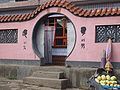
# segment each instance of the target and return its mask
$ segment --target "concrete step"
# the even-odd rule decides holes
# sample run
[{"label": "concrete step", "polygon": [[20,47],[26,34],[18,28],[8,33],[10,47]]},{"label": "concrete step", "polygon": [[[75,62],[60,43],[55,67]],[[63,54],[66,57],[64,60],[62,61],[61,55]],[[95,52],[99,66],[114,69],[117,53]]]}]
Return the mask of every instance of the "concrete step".
[{"label": "concrete step", "polygon": [[64,89],[68,87],[67,82],[68,84],[68,79],[60,79],[46,78],[32,77],[26,77],[25,79],[24,77],[23,83],[27,84],[40,86],[44,87],[48,87],[58,89]]},{"label": "concrete step", "polygon": [[64,77],[64,72],[56,72],[44,71],[35,71],[37,72],[33,72],[32,77],[36,77],[45,78],[50,78],[59,79],[63,79]]},{"label": "concrete step", "polygon": [[55,72],[64,72],[65,68],[64,66],[42,66],[41,68],[40,66],[38,70],[40,71],[44,71]]}]

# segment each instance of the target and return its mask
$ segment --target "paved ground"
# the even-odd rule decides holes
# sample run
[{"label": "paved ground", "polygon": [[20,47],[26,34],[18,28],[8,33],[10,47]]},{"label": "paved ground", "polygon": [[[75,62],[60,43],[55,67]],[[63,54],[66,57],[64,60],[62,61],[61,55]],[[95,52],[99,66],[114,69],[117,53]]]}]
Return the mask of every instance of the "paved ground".
[{"label": "paved ground", "polygon": [[[44,87],[40,87],[32,85],[24,84],[23,84],[22,80],[9,80],[4,78],[0,78],[0,90],[61,90],[59,89],[55,89]],[[66,90],[84,90],[82,89],[75,88],[69,89],[71,88],[67,89],[63,89]]]}]

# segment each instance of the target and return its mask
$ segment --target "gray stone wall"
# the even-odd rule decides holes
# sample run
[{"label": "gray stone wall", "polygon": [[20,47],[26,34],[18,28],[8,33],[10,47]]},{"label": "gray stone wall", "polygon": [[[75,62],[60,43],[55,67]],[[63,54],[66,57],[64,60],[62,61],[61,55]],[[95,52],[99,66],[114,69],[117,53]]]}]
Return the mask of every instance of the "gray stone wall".
[{"label": "gray stone wall", "polygon": [[10,1],[11,0],[0,0],[0,3],[6,3]]},{"label": "gray stone wall", "polygon": [[[0,0],[0,3],[4,3],[15,2],[17,0]],[[27,0],[25,1],[29,1],[31,0]],[[24,1],[26,0],[23,0]],[[21,1],[22,1],[22,0],[21,0]]]},{"label": "gray stone wall", "polygon": [[26,9],[22,10],[24,9],[19,10],[15,10],[11,9],[13,10],[4,11],[0,11],[0,15],[9,15],[18,14],[22,14],[29,13],[33,11],[33,9]]},{"label": "gray stone wall", "polygon": [[23,66],[15,65],[0,65],[0,77],[4,77],[10,79],[23,79],[23,78],[32,74],[32,72],[38,70],[39,67],[36,67],[32,66],[32,67],[21,65]]},{"label": "gray stone wall", "polygon": [[28,1],[22,2],[15,2],[15,0],[8,0],[8,3],[7,0],[6,1],[4,4],[1,0],[0,1],[0,13],[1,11],[0,15],[4,15],[7,14],[7,15],[12,14],[18,14],[29,13],[36,9],[36,8],[38,4],[37,0]]},{"label": "gray stone wall", "polygon": [[0,0],[0,9],[6,9],[4,8],[9,9],[16,7],[23,7],[27,6],[29,8],[31,6],[39,5],[38,4],[38,0],[31,0],[25,1],[15,2],[15,0]]}]

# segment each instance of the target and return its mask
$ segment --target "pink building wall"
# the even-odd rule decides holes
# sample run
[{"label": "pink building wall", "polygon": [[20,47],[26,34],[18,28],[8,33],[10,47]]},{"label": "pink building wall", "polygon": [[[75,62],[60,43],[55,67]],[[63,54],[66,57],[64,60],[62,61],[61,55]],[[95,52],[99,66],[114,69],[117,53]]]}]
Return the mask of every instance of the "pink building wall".
[{"label": "pink building wall", "polygon": [[[107,43],[95,43],[95,25],[113,25],[120,24],[120,17],[116,16],[117,17],[105,17],[89,18],[82,18],[76,17],[76,25],[77,39],[75,48],[73,52],[68,59],[68,60],[73,61],[71,60],[82,61],[92,61],[99,62],[101,58],[101,54],[104,48],[105,49],[106,49]],[[113,43],[112,46],[112,60],[110,61],[116,62],[120,62],[120,58],[119,54],[120,52],[118,48],[119,48],[119,43]],[[86,29],[86,33],[83,37],[80,31],[80,28],[83,26],[85,26],[87,30]],[[85,49],[81,49],[81,39],[84,39],[85,37]]]},{"label": "pink building wall", "polygon": [[[69,56],[66,61],[93,61],[98,62],[100,61],[100,57],[102,50],[106,48],[106,43],[95,43],[95,25],[109,25],[120,24],[120,18],[119,16],[103,17],[89,17],[91,18],[79,17],[74,15],[67,10],[62,8],[59,11],[59,8],[55,7],[44,10],[40,13],[33,19],[28,21],[20,22],[14,22],[4,23],[0,23],[0,30],[3,29],[18,29],[18,43],[12,44],[0,44],[0,59],[6,59],[31,60],[39,60],[39,57],[35,54],[33,49],[32,46],[32,35],[34,27],[38,21],[40,19],[45,15],[52,13],[57,13],[55,12],[61,13],[65,15],[71,20],[75,27],[76,33],[76,41],[75,46],[72,52]],[[119,47],[120,49],[119,43],[115,43],[113,44],[112,57],[113,55],[112,60],[114,62],[120,62],[120,57],[119,52],[120,54]],[[86,33],[83,37],[80,31],[83,26],[87,27],[86,28]],[[23,35],[22,37],[22,33],[24,29],[28,30],[27,38],[26,39]],[[81,47],[81,39],[85,39],[85,47],[83,50]],[[26,49],[23,48],[24,44],[26,47]],[[26,44],[23,43],[26,42]]]},{"label": "pink building wall", "polygon": [[[18,43],[10,44],[11,43],[7,44],[2,44],[1,42],[0,47],[0,59],[25,59],[29,60],[38,59],[34,53],[32,49],[32,41],[31,37],[32,31],[33,26],[31,25],[32,23],[31,24],[28,20],[27,22],[24,22],[20,23],[22,22],[4,23],[0,23],[0,27],[1,31],[3,29],[18,29]],[[28,31],[27,37],[26,39],[23,35],[22,37],[22,33],[24,29],[27,29]],[[25,50],[23,46],[27,47],[26,48]],[[26,44],[23,43],[26,42]]]}]

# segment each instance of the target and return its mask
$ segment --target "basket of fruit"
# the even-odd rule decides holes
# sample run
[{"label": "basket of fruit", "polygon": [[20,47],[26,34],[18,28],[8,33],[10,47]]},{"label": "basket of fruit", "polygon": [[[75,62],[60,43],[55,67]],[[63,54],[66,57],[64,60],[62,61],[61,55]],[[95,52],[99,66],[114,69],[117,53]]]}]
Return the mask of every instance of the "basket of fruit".
[{"label": "basket of fruit", "polygon": [[113,74],[113,72],[108,74],[104,69],[100,68],[98,68],[95,73],[89,80],[88,82],[90,86],[94,87],[95,88],[90,90],[120,90],[120,85],[118,79],[117,81],[117,77]]},{"label": "basket of fruit", "polygon": [[112,75],[114,76],[111,76],[107,74],[108,75],[99,75],[96,77],[95,78],[96,83],[97,83],[102,87],[105,89],[113,89],[120,90],[120,86],[119,82],[116,77],[117,76]]}]

